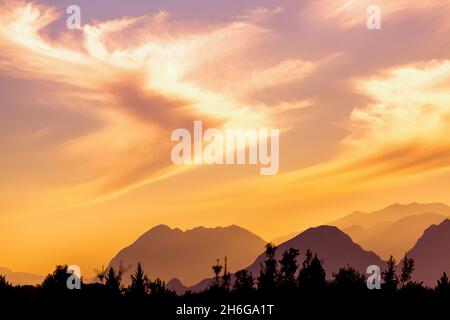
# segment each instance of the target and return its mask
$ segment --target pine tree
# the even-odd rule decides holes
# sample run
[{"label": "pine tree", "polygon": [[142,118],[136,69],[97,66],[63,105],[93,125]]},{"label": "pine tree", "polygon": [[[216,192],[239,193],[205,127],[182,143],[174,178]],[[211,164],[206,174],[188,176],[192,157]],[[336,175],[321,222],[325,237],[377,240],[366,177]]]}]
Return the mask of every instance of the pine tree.
[{"label": "pine tree", "polygon": [[244,269],[235,273],[235,277],[234,290],[238,293],[244,294],[248,294],[252,292],[254,289],[254,285],[255,281],[251,273]]},{"label": "pine tree", "polygon": [[140,262],[139,262],[136,269],[135,273],[131,275],[131,283],[128,289],[128,293],[131,297],[140,299],[144,298],[147,294],[148,284],[149,283],[148,279],[143,270]]},{"label": "pine tree", "polygon": [[274,244],[268,243],[266,247],[265,253],[266,259],[261,265],[260,274],[258,278],[258,289],[269,292],[275,289],[278,276],[277,263],[275,256],[277,248]]},{"label": "pine tree", "polygon": [[110,267],[105,277],[106,280],[105,285],[111,293],[118,294],[120,294],[121,279],[121,275],[120,272],[116,272],[113,267]]},{"label": "pine tree", "polygon": [[414,270],[414,260],[407,257],[406,253],[405,256],[402,262],[402,266],[400,278],[400,285],[402,288],[406,286],[411,280],[412,274]]},{"label": "pine tree", "polygon": [[280,264],[279,281],[279,285],[284,288],[292,288],[296,286],[296,275],[298,268],[297,258],[299,255],[299,250],[294,248],[290,248],[289,250],[285,250],[283,254],[282,258],[279,262]]},{"label": "pine tree", "polygon": [[382,272],[382,277],[384,281],[383,288],[384,289],[391,292],[396,290],[398,285],[398,278],[396,274],[396,261],[392,255],[391,255],[387,262],[387,269]]},{"label": "pine tree", "polygon": [[301,288],[309,290],[319,290],[325,287],[326,283],[326,275],[322,265],[322,263],[316,253],[314,256],[310,250],[307,250],[305,259],[302,265],[302,268],[300,272],[298,281]]},{"label": "pine tree", "polygon": [[450,293],[450,281],[446,273],[444,271],[440,279],[438,280],[436,288],[436,292],[440,293],[441,294],[449,295]]}]

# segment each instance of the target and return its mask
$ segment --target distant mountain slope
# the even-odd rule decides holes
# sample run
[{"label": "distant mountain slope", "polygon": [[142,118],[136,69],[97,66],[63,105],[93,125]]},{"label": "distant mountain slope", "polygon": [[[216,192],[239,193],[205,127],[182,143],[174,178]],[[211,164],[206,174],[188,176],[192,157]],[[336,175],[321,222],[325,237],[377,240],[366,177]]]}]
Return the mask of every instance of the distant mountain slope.
[{"label": "distant mountain slope", "polygon": [[373,230],[366,236],[355,237],[354,240],[359,243],[362,247],[372,250],[379,254],[382,258],[386,259],[392,254],[398,260],[402,258],[407,251],[413,247],[417,240],[430,225],[438,224],[445,220],[446,216],[439,215],[431,213],[424,213],[424,214],[409,216],[395,222],[390,225],[379,228],[379,230]]},{"label": "distant mountain slope", "polygon": [[[298,260],[300,266],[304,259],[306,250],[309,249],[318,255],[321,260],[323,260],[327,278],[331,278],[333,272],[337,272],[339,268],[349,265],[361,272],[364,273],[369,265],[378,265],[383,269],[386,263],[380,259],[375,253],[363,250],[360,246],[352,241],[350,237],[334,226],[320,226],[315,228],[311,228],[305,231],[288,241],[278,246],[276,259],[280,261],[283,251],[292,247],[300,250],[300,255]],[[259,275],[261,263],[267,258],[262,254],[257,257],[256,261],[247,268],[256,278]],[[192,291],[199,291],[205,289],[209,284],[211,280],[206,279],[189,289]]]},{"label": "distant mountain slope", "polygon": [[14,285],[33,285],[40,284],[44,280],[44,276],[29,273],[23,272],[13,272],[10,268],[0,267],[0,275],[6,276],[6,280]]},{"label": "distant mountain slope", "polygon": [[178,279],[177,278],[173,278],[166,283],[166,288],[175,292],[180,295],[182,295],[187,291],[187,287]]},{"label": "distant mountain slope", "polygon": [[177,278],[184,284],[191,285],[205,278],[210,277],[212,273],[211,268],[218,258],[222,259],[227,255],[229,270],[233,272],[248,266],[264,249],[266,243],[263,239],[248,231],[235,225],[227,227],[209,228],[200,227],[185,231],[178,229],[172,229],[163,225],[159,225],[146,232],[132,244],[119,252],[109,263],[117,269],[122,261],[123,267],[128,271],[122,276],[126,284],[129,280],[130,274],[135,268],[139,261],[148,275],[152,279],[158,277],[166,281],[173,278]]},{"label": "distant mountain slope", "polygon": [[421,204],[417,202],[405,205],[401,204],[394,204],[383,209],[375,211],[371,213],[364,213],[359,211],[351,213],[351,214],[342,218],[329,223],[329,225],[333,225],[343,230],[356,225],[366,229],[368,229],[380,223],[395,222],[408,216],[426,213],[432,213],[445,216],[450,216],[450,207],[441,203],[435,203]]},{"label": "distant mountain slope", "polygon": [[[361,272],[365,272],[368,266],[372,264],[380,265],[380,267],[384,266],[384,262],[373,252],[364,251],[358,244],[354,243],[350,237],[334,226],[321,226],[308,229],[292,239],[278,246],[277,254],[277,258],[280,259],[283,251],[292,247],[300,250],[300,255],[299,262],[303,261],[307,249],[309,249],[318,255],[324,262],[324,268],[328,277],[331,278],[333,272],[335,272],[340,268],[349,265]],[[258,274],[260,270],[260,264],[265,260],[265,255],[261,254],[251,266],[246,268],[254,274]]]},{"label": "distant mountain slope", "polygon": [[420,238],[412,249],[408,253],[409,257],[415,259],[415,270],[413,274],[413,280],[422,281],[427,285],[434,287],[437,281],[445,270],[446,274],[450,274],[450,220],[446,219],[438,225],[433,225],[428,228]]},{"label": "distant mountain slope", "polygon": [[330,225],[335,225],[346,233],[356,242],[364,248],[375,252],[386,260],[392,253],[398,260],[402,257],[406,251],[412,247],[419,237],[428,226],[438,223],[450,216],[450,207],[444,204],[438,203],[421,204],[419,203],[412,203],[407,205],[395,204],[380,210],[370,213],[356,212],[330,223]]}]

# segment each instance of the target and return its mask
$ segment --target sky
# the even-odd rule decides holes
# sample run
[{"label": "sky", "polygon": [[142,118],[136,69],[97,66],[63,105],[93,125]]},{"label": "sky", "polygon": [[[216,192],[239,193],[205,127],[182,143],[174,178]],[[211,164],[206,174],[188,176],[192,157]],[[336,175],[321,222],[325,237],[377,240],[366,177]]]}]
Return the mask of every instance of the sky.
[{"label": "sky", "polygon": [[[138,1],[18,1],[0,0],[0,265],[14,270],[45,274],[61,263],[80,265],[86,275],[108,262],[117,252],[153,226],[160,224],[186,229],[201,225],[210,227],[237,224],[269,240],[334,220],[355,210],[372,211],[397,202],[448,202],[450,155],[450,0],[353,1],[349,0],[284,1],[208,1],[204,0]],[[195,165],[175,166],[171,161],[171,132],[178,128],[193,129],[193,120],[201,120],[205,128],[278,128],[280,132],[280,171],[274,176],[260,176],[258,165]],[[71,30],[66,27],[66,8],[73,3],[81,8],[81,29]],[[372,3],[380,7],[382,29],[368,30],[366,23],[369,16],[366,10]]]}]

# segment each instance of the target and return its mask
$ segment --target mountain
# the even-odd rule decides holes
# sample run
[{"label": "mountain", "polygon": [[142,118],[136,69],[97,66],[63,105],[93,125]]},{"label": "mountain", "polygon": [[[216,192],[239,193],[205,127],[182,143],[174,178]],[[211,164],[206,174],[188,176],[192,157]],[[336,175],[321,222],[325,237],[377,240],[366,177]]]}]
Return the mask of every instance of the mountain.
[{"label": "mountain", "polygon": [[346,233],[356,242],[364,248],[375,252],[386,260],[391,254],[400,259],[404,254],[408,250],[412,247],[419,237],[427,227],[433,224],[439,223],[450,216],[450,207],[444,204],[438,203],[421,204],[417,202],[405,205],[399,204],[394,204],[383,209],[370,213],[365,213],[358,211],[333,222],[329,225],[335,225]]},{"label": "mountain", "polygon": [[187,291],[187,287],[183,285],[183,284],[179,279],[175,278],[173,278],[166,283],[166,288],[175,292],[180,295],[182,295]]},{"label": "mountain", "polygon": [[374,251],[386,260],[391,254],[398,259],[402,258],[407,251],[408,250],[413,247],[417,240],[430,225],[438,224],[445,220],[446,216],[429,213],[424,213],[424,214],[409,216],[399,220],[389,225],[378,228],[378,230],[371,230],[365,235],[355,236],[353,239],[363,247]]},{"label": "mountain", "polygon": [[184,284],[191,285],[212,275],[211,266],[215,264],[217,259],[223,260],[226,255],[228,259],[228,267],[231,272],[244,268],[252,262],[256,256],[262,252],[266,243],[263,239],[248,231],[235,225],[227,227],[209,228],[200,227],[185,231],[178,229],[172,229],[164,225],[159,225],[146,232],[131,245],[121,250],[110,262],[110,266],[117,268],[122,264],[125,270],[123,277],[125,283],[129,282],[130,274],[135,268],[138,262],[142,263],[143,268],[151,279],[160,278],[164,280],[177,278]]},{"label": "mountain", "polygon": [[44,280],[44,276],[23,272],[14,272],[10,269],[5,267],[0,267],[0,275],[6,276],[6,280],[14,285],[33,285],[40,284]]},{"label": "mountain", "polygon": [[380,210],[375,211],[371,213],[366,213],[358,211],[354,212],[349,215],[328,224],[333,225],[343,230],[356,225],[366,229],[368,229],[378,224],[390,222],[392,223],[399,220],[412,215],[416,215],[426,213],[432,213],[450,217],[450,207],[441,203],[434,203],[422,204],[416,202],[405,205],[401,204],[394,204]]},{"label": "mountain", "polygon": [[[323,266],[326,272],[327,278],[331,278],[333,272],[337,272],[339,268],[349,265],[364,274],[369,265],[378,265],[381,269],[385,269],[385,262],[380,259],[375,253],[363,250],[359,245],[353,242],[351,238],[336,227],[332,226],[321,226],[308,229],[290,240],[279,245],[277,250],[276,259],[280,260],[284,251],[290,248],[294,248],[299,249],[300,255],[298,259],[299,265],[303,262],[307,249],[310,249],[313,253],[317,253],[318,257],[324,262]],[[257,258],[255,262],[245,269],[251,272],[255,278],[259,275],[261,263],[266,259],[265,254],[261,254]],[[207,279],[188,289],[192,291],[200,291],[206,288],[210,284],[210,280]]]},{"label": "mountain", "polygon": [[282,236],[278,237],[272,240],[271,243],[276,244],[274,245],[279,245],[293,238],[299,234],[299,232],[295,232]]},{"label": "mountain", "polygon": [[429,286],[434,287],[444,271],[448,274],[450,274],[450,220],[446,219],[438,225],[433,225],[426,229],[422,236],[408,253],[409,257],[415,260],[415,270],[413,274],[413,280],[422,281]]},{"label": "mountain", "polygon": [[[301,233],[292,239],[278,246],[277,255],[277,259],[281,259],[282,253],[289,248],[295,248],[300,250],[299,264],[304,260],[306,250],[308,249],[317,254],[320,259],[324,261],[324,268],[328,278],[332,278],[332,273],[338,271],[339,268],[349,265],[361,272],[365,273],[368,266],[373,264],[378,265],[383,268],[385,263],[373,252],[364,251],[358,244],[354,243],[350,237],[334,226],[318,226],[320,227],[311,228]],[[255,275],[259,274],[260,269],[260,265],[265,259],[265,255],[261,254],[251,266],[246,268]]]}]

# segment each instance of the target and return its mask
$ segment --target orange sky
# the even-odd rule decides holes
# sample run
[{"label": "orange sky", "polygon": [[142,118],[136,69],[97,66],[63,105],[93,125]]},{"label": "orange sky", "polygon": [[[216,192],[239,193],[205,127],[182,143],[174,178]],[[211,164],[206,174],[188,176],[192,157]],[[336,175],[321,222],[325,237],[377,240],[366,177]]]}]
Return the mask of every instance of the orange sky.
[{"label": "orange sky", "polygon": [[[333,220],[356,209],[369,211],[397,202],[448,202],[450,151],[450,1],[378,1],[382,15],[382,29],[369,31],[366,26],[368,1],[282,1],[278,2],[250,1],[244,5],[208,4],[195,0],[189,10],[180,0],[168,7],[157,1],[145,8],[135,3],[125,8],[116,0],[109,9],[81,0],[83,29],[74,31],[64,28],[66,16],[64,2],[55,8],[45,2],[0,1],[0,246],[0,265],[14,270],[46,274],[58,263],[79,264],[84,274],[90,275],[94,267],[106,265],[115,253],[154,225],[162,223],[181,228],[238,224],[268,239]],[[173,166],[170,160],[170,133],[177,128],[192,128],[193,120],[202,120],[205,127],[226,128],[250,128],[271,127],[280,129],[280,172],[274,176],[259,176],[259,166]]]}]

